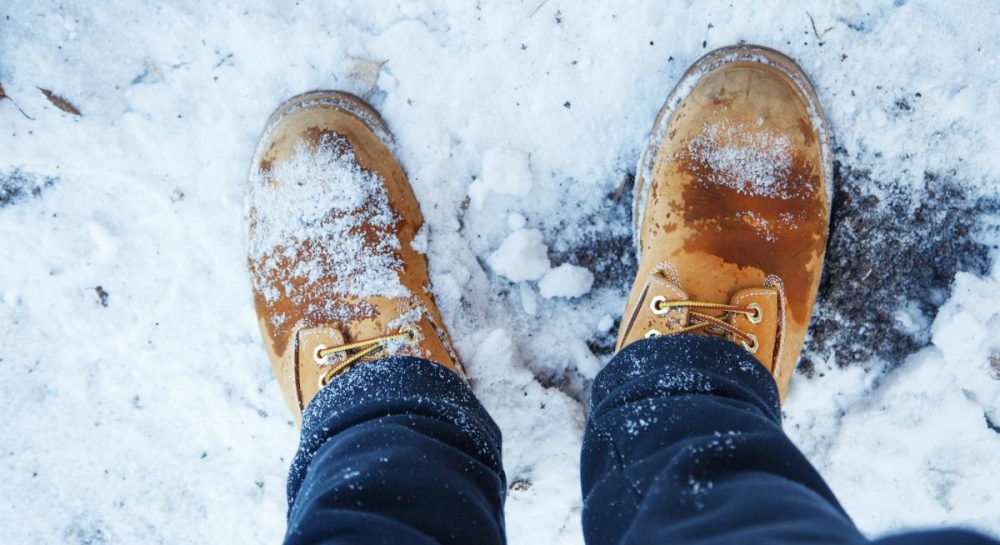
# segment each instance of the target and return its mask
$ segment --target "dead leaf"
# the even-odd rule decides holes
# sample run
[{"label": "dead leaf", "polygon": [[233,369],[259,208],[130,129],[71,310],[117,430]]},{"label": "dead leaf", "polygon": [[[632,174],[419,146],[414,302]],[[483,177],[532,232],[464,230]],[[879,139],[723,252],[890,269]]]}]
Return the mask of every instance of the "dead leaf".
[{"label": "dead leaf", "polygon": [[27,115],[24,111],[11,97],[7,95],[1,83],[0,86],[0,101],[7,99],[11,101],[11,102],[18,110],[24,117],[30,120],[33,120],[33,118]]},{"label": "dead leaf", "polygon": [[611,198],[616,202],[620,200],[621,198],[629,188],[634,186],[634,175],[629,173],[625,173],[624,177],[616,190],[611,193]]},{"label": "dead leaf", "polygon": [[81,112],[72,104],[62,97],[47,89],[37,87],[49,101],[51,103],[58,108],[63,111],[73,115],[82,116]]}]

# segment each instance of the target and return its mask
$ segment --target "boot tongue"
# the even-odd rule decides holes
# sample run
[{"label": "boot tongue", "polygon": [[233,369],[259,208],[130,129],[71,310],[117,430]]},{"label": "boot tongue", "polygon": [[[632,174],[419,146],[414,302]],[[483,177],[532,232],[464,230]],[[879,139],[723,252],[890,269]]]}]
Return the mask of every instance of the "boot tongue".
[{"label": "boot tongue", "polygon": [[[628,315],[623,318],[624,325],[616,351],[631,343],[647,337],[670,334],[691,325],[689,307],[677,307],[661,310],[663,302],[688,300],[688,294],[681,288],[676,270],[666,262],[656,267],[650,274],[638,300]],[[776,373],[775,363],[780,357],[783,343],[781,337],[784,314],[780,283],[775,285],[770,279],[763,287],[742,289],[733,294],[729,301],[720,302],[743,307],[751,306],[759,310],[759,316],[749,317],[744,314],[731,313],[718,317],[751,336],[756,341],[752,346],[729,334],[724,334],[723,338],[742,346],[769,371]],[[694,332],[696,334],[713,334],[719,329],[711,327]]]},{"label": "boot tongue", "polygon": [[[443,328],[435,319],[432,313],[416,298],[393,299],[381,297],[369,298],[374,314],[350,317],[344,322],[335,322],[297,329],[290,378],[295,388],[295,394],[299,409],[303,410],[315,394],[323,385],[320,381],[337,363],[348,356],[373,345],[363,345],[324,359],[318,357],[317,350],[331,348],[397,334],[412,330],[415,336],[408,340],[403,339],[386,341],[371,358],[378,359],[390,356],[413,356],[432,360],[452,370],[464,378],[466,373]],[[362,358],[349,366],[360,365],[371,360]],[[344,372],[350,367],[346,367],[335,374]]]},{"label": "boot tongue", "polygon": [[680,287],[676,272],[669,264],[664,263],[656,267],[650,274],[641,295],[629,314],[622,319],[625,323],[616,351],[631,343],[648,336],[663,335],[687,326],[689,313],[688,309],[683,307],[669,309],[666,313],[656,313],[653,308],[654,304],[663,301],[679,301],[688,299],[687,295]]}]

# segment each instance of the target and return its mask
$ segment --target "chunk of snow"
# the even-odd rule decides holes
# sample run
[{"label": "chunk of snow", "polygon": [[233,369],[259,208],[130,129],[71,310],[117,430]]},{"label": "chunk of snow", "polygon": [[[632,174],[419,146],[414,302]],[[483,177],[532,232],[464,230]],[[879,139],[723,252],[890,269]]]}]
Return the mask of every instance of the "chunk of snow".
[{"label": "chunk of snow", "polygon": [[594,355],[583,340],[578,339],[573,342],[567,343],[567,350],[572,356],[576,366],[577,371],[585,378],[589,380],[593,380],[601,369],[601,364],[597,357]]},{"label": "chunk of snow", "polygon": [[609,332],[614,325],[614,318],[609,314],[604,314],[600,319],[597,325],[597,332],[601,333],[605,333]]},{"label": "chunk of snow", "polygon": [[905,306],[897,310],[894,314],[898,330],[902,332],[915,337],[921,334],[925,334],[930,327],[930,321],[923,313],[918,305],[911,301]]},{"label": "chunk of snow", "polygon": [[488,257],[487,262],[494,271],[513,282],[541,279],[549,270],[551,265],[548,256],[548,250],[541,232],[535,229],[519,229],[511,232],[498,249]]},{"label": "chunk of snow", "polygon": [[594,275],[586,268],[565,263],[557,267],[547,271],[539,283],[540,294],[547,299],[555,297],[579,297],[589,292],[594,282]]},{"label": "chunk of snow", "polygon": [[410,244],[411,248],[418,253],[426,255],[428,247],[428,225],[424,223],[415,235]]},{"label": "chunk of snow", "polygon": [[528,154],[520,151],[505,149],[492,149],[485,152],[483,157],[481,177],[470,184],[468,191],[471,203],[476,210],[480,210],[490,194],[508,195],[516,197],[525,197],[530,193],[533,183]]}]

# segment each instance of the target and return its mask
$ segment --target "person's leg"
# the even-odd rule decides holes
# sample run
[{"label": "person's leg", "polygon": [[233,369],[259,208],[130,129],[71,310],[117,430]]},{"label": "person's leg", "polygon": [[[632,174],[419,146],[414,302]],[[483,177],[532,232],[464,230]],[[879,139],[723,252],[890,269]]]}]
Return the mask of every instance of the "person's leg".
[{"label": "person's leg", "polygon": [[818,543],[856,543],[865,542],[818,474],[784,434],[780,425],[779,397],[773,378],[756,360],[732,342],[710,337],[680,335],[636,342],[621,351],[599,375],[594,383],[591,413],[583,447],[582,468],[584,503],[583,522],[589,545],[628,543],[743,544]]},{"label": "person's leg", "polygon": [[997,541],[969,531],[956,529],[944,529],[909,533],[897,535],[880,539],[874,541],[874,545],[997,545]]},{"label": "person's leg", "polygon": [[290,474],[287,544],[378,543],[496,544],[504,541],[502,509],[505,486],[501,468],[499,431],[469,390],[462,366],[432,295],[427,259],[414,242],[423,222],[419,204],[396,158],[388,128],[375,110],[358,97],[337,91],[315,91],[291,98],[279,106],[266,125],[253,156],[247,188],[246,213],[248,270],[263,341],[281,390],[294,418],[303,424],[301,445]]},{"label": "person's leg", "polygon": [[[869,543],[850,520],[826,484],[782,431],[780,404],[789,387],[803,345],[822,270],[828,226],[831,172],[829,131],[817,95],[802,70],[788,57],[767,48],[742,44],[708,53],[687,71],[660,111],[637,169],[633,223],[638,252],[638,271],[620,323],[616,358],[596,377],[581,463],[584,532],[589,545],[632,543],[683,543],[689,545]],[[953,538],[973,543],[979,536],[955,531],[890,537],[884,543],[915,544]]]},{"label": "person's leg", "polygon": [[416,358],[400,357],[362,364],[337,377],[315,397],[304,412],[301,445],[291,468],[288,486],[289,518],[285,544],[303,545],[325,543],[350,544],[504,544],[503,504],[506,486],[501,464],[501,439],[499,430],[462,378],[441,365]]},{"label": "person's leg", "polygon": [[[768,544],[867,543],[824,482],[782,431],[780,404],[789,387],[804,342],[821,275],[827,237],[832,169],[829,132],[817,94],[796,62],[776,51],[747,44],[713,50],[690,67],[662,107],[647,141],[636,174],[633,226],[639,269],[620,322],[616,358],[596,377],[581,463],[584,532],[589,545],[629,543]],[[894,536],[882,541],[887,544],[990,542],[973,534],[951,531]]]},{"label": "person's leg", "polygon": [[[770,373],[738,345],[715,337],[679,335],[636,342],[621,351],[596,379],[582,456],[583,522],[588,545],[636,543],[683,543],[687,545],[782,545],[851,544],[870,543],[856,528],[823,480],[782,430],[778,391]],[[955,530],[894,536],[877,542],[886,545],[938,545],[996,543],[975,534]]]}]

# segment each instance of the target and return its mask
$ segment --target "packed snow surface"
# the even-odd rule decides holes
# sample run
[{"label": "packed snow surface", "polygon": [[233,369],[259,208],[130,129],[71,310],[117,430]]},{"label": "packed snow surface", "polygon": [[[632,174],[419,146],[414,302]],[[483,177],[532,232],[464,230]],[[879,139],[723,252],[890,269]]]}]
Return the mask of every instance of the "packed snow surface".
[{"label": "packed snow surface", "polygon": [[[1000,5],[990,0],[946,2],[911,0],[800,2],[529,0],[523,2],[407,1],[375,6],[367,2],[172,1],[160,3],[8,0],[0,8],[0,209],[0,525],[5,543],[277,543],[284,533],[286,471],[298,439],[262,349],[247,276],[243,198],[254,145],[271,110],[293,94],[319,88],[343,89],[366,97],[386,119],[427,221],[415,244],[428,254],[435,295],[480,397],[503,429],[509,496],[506,509],[510,543],[581,544],[578,460],[589,384],[610,355],[634,264],[628,214],[629,184],[655,114],[688,66],[711,49],[744,40],[786,51],[810,75],[829,118],[843,192],[836,194],[829,270],[841,271],[825,280],[814,337],[785,407],[787,430],[820,470],[865,533],[877,535],[914,526],[963,523],[1000,536],[1000,270],[984,266],[962,273],[951,248],[994,248],[995,209],[981,204],[996,196],[1000,170],[1000,75]],[[546,297],[545,276],[565,264],[589,270],[594,283],[574,297]],[[720,166],[739,164],[773,144],[721,152],[704,148]],[[766,190],[773,174],[767,163],[741,174]],[[887,275],[887,260],[921,265]],[[919,290],[904,289],[909,274],[923,282]],[[837,293],[876,293],[880,296],[837,298]],[[896,339],[870,352],[864,343]]]}]

